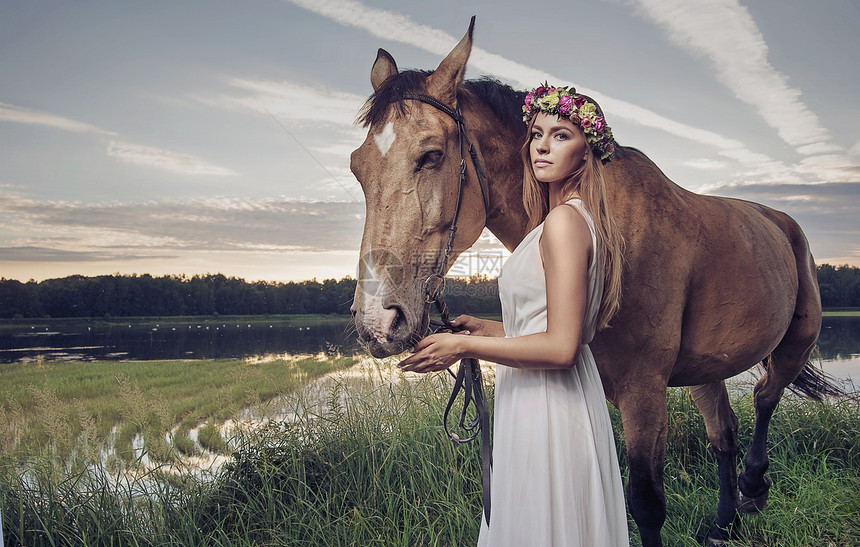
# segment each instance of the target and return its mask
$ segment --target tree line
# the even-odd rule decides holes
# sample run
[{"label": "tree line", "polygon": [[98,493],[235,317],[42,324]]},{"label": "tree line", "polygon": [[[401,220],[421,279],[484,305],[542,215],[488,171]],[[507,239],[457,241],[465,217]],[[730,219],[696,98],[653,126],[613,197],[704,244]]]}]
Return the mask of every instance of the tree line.
[{"label": "tree line", "polygon": [[[171,275],[158,277],[144,275],[108,275],[89,277],[77,275],[62,278],[25,282],[0,278],[0,318],[37,318],[214,315],[313,314],[349,314],[356,285],[354,278],[314,280],[298,282],[248,282],[241,278],[227,277],[221,274],[188,277]],[[447,279],[444,294],[452,311],[476,313],[501,313],[496,279],[478,275],[467,278]]]},{"label": "tree line", "polygon": [[[357,282],[352,277],[296,282],[249,282],[239,278],[221,275],[169,276],[156,277],[144,275],[111,275],[88,277],[78,275],[61,278],[26,282],[0,278],[0,318],[27,318],[218,315],[310,314],[348,314]],[[496,279],[481,274],[466,278],[454,278],[446,280],[444,295],[453,313],[501,313]],[[860,267],[821,264],[816,270],[824,308],[860,308]]]},{"label": "tree line", "polygon": [[823,307],[836,308],[853,308],[860,307],[860,268],[846,265],[840,266],[834,266],[827,264],[817,266],[817,274]]}]

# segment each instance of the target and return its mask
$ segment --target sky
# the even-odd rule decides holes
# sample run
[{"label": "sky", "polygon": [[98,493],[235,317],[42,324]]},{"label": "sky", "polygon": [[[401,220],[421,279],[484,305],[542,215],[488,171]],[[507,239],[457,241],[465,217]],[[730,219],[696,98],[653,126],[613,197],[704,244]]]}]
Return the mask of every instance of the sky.
[{"label": "sky", "polygon": [[[573,86],[599,101],[619,143],[641,149],[676,183],[695,192],[751,199],[791,214],[805,230],[817,263],[860,265],[860,4],[855,0],[683,0],[551,0],[533,4],[501,1],[287,0],[149,0],[145,2],[0,0],[0,279],[39,280],[76,274],[223,274],[252,280],[295,281],[355,276],[364,216],[363,192],[349,170],[349,153],[363,141],[366,131],[353,123],[362,104],[372,91],[369,75],[379,47],[388,50],[401,68],[434,69],[467,30],[471,15],[477,18],[467,79],[488,75],[525,91],[544,81]],[[469,254],[453,268],[455,274],[494,273],[497,261],[481,261]],[[503,254],[501,245],[486,231],[480,242],[481,252]]]}]

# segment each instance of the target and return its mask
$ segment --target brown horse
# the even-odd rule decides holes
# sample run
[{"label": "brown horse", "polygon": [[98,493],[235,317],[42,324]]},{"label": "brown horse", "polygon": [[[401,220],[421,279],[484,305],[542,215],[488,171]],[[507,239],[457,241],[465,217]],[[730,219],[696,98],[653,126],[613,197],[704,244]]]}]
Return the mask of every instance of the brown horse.
[{"label": "brown horse", "polygon": [[[800,226],[785,214],[751,202],[694,194],[674,184],[639,150],[621,146],[605,169],[610,206],[626,240],[622,308],[607,330],[600,331],[592,343],[607,399],[621,411],[629,463],[628,504],[645,546],[661,545],[660,530],[665,518],[663,475],[667,430],[666,386],[688,386],[705,420],[709,440],[718,458],[720,482],[718,523],[708,536],[709,545],[723,542],[738,509],[751,511],[763,509],[768,493],[766,435],[770,418],[787,385],[810,379],[809,357],[821,327],[821,307],[814,263]],[[365,142],[351,154],[351,169],[363,187],[367,207],[357,288],[352,309],[359,337],[375,357],[399,354],[425,335],[428,327],[427,281],[438,266],[458,195],[457,186],[461,154],[457,125],[450,115],[431,104],[414,99],[414,94],[429,95],[453,109],[458,105],[489,181],[489,203],[486,209],[472,163],[468,161],[460,216],[450,263],[476,241],[485,225],[510,250],[525,236],[526,216],[522,202],[522,168],[519,150],[526,136],[520,108],[524,95],[492,80],[462,81],[472,44],[474,18],[467,34],[433,72],[413,71],[399,72],[391,55],[380,49],[370,75],[374,94],[368,101],[361,120],[369,129]],[[724,380],[765,360],[766,371],[754,388],[755,432],[742,475],[737,477],[737,420],[730,406]],[[808,389],[810,396],[820,395],[819,384]]]}]

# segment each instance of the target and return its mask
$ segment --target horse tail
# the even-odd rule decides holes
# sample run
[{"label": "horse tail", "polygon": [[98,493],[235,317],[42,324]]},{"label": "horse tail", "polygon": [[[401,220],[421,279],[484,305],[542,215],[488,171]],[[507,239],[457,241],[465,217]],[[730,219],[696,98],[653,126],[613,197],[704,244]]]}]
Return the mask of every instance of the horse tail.
[{"label": "horse tail", "polygon": [[796,394],[801,395],[813,400],[821,401],[826,397],[836,397],[838,398],[846,396],[846,392],[839,385],[835,379],[820,368],[813,365],[811,361],[808,361],[797,377],[788,387],[790,391]]}]

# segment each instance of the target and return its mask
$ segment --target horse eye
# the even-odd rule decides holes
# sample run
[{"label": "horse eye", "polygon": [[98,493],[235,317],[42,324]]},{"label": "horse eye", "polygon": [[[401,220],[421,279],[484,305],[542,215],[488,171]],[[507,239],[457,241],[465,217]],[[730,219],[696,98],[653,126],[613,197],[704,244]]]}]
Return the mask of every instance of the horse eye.
[{"label": "horse eye", "polygon": [[423,169],[433,169],[439,167],[443,154],[441,150],[430,150],[432,151],[425,152],[419,159],[416,164],[416,171]]}]

